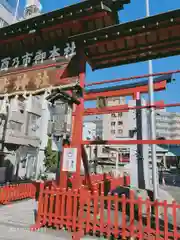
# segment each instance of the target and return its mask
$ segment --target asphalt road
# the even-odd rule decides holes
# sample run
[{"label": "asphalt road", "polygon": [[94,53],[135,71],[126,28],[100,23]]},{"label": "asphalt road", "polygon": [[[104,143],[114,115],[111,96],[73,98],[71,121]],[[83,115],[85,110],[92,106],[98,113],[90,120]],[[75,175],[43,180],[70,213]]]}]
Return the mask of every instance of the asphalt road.
[{"label": "asphalt road", "polygon": [[180,172],[174,171],[170,171],[172,172],[164,172],[164,177],[166,185],[171,186],[180,187]]}]

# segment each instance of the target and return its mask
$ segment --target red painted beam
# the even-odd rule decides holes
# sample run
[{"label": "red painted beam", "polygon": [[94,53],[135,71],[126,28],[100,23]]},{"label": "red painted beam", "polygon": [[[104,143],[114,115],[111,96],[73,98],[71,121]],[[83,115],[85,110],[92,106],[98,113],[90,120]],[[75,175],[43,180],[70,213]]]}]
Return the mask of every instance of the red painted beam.
[{"label": "red painted beam", "polygon": [[138,76],[134,76],[123,78],[115,79],[111,80],[107,80],[95,82],[90,83],[85,85],[86,87],[90,86],[99,85],[110,83],[115,83],[124,81],[133,80],[145,78],[147,78],[151,76],[153,77],[165,75],[172,74],[180,73],[180,70],[171,70],[173,71],[164,72],[160,72],[152,74],[147,74]]},{"label": "red painted beam", "polygon": [[[137,106],[133,106],[133,107],[126,105],[128,104],[122,105],[113,106],[101,108],[88,108],[84,110],[84,114],[85,116],[90,115],[95,115],[108,114],[122,112],[128,112],[129,110],[140,109],[146,109],[154,107],[154,108],[158,109],[162,109],[166,107],[166,106],[170,107],[169,104],[164,104],[164,101],[158,101],[153,105]],[[173,106],[171,107],[174,107],[174,103]],[[180,102],[179,104],[178,107],[180,104]]]},{"label": "red painted beam", "polygon": [[[129,96],[133,95],[133,94],[138,92],[142,94],[143,93],[147,93],[148,91],[148,85],[144,85],[146,86],[140,86],[132,88],[124,89],[109,91],[93,93],[85,93],[84,96],[84,100],[87,101],[91,100],[95,100],[99,97],[110,97],[125,96]],[[166,89],[166,85],[167,81],[165,80],[163,81],[162,79],[162,81],[158,83],[154,83],[154,91],[159,91],[164,90]]]},{"label": "red painted beam", "polygon": [[169,144],[174,145],[180,145],[180,139],[178,140],[110,140],[94,141],[90,141],[88,140],[82,141],[83,146],[84,145],[105,145],[103,144],[110,145],[122,145],[120,144],[127,145],[133,145],[140,144],[138,145],[144,144],[148,144],[153,145],[151,144],[161,145],[165,145]]},{"label": "red painted beam", "polygon": [[117,112],[128,112],[128,106],[127,104],[125,105],[120,105],[108,107],[100,108],[88,108],[84,110],[84,114],[85,116],[88,115],[94,115],[109,114]]}]

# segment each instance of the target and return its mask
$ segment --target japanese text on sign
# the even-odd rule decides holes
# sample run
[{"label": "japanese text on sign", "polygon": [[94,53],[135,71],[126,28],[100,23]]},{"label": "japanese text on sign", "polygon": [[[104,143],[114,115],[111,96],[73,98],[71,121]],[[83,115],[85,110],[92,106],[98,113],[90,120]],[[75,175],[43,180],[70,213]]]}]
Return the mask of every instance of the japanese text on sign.
[{"label": "japanese text on sign", "polygon": [[[0,64],[1,67],[0,68],[1,71],[9,71],[7,70],[11,67],[18,68],[19,66],[26,67],[30,65],[30,64],[34,65],[38,64],[42,64],[47,59],[55,61],[58,58],[62,56],[61,51],[62,50],[54,45],[52,49],[47,52],[42,50],[38,50],[35,54],[27,52],[24,55],[20,57],[18,56],[14,58],[8,57],[1,59]],[[76,53],[76,47],[74,42],[70,42],[72,43],[66,43],[66,45],[63,50],[63,55],[66,59],[67,58],[73,57]]]}]

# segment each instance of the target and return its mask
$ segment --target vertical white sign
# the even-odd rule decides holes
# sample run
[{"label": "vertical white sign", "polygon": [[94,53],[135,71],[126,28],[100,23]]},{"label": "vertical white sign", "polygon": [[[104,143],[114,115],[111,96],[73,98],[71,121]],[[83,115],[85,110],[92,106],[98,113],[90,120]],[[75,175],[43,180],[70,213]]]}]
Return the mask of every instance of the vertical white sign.
[{"label": "vertical white sign", "polygon": [[62,170],[65,171],[72,172],[76,172],[77,155],[77,148],[64,148],[63,157],[63,165]]}]

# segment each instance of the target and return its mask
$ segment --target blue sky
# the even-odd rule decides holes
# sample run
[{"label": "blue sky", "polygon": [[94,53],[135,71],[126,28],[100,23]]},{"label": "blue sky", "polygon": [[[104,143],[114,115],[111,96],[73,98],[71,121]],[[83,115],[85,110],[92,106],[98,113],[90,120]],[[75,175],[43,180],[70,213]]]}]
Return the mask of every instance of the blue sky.
[{"label": "blue sky", "polygon": [[[142,75],[148,73],[148,65],[146,61],[142,63],[137,63],[128,65],[109,68],[107,69],[99,70],[92,72],[88,65],[87,70],[86,82],[91,82],[95,81],[111,79],[131,76],[136,75]],[[125,22],[145,17],[145,0],[131,0],[130,4],[125,5],[124,10],[120,11],[119,15],[121,22]],[[167,103],[171,103],[180,102],[180,94],[179,96],[180,88],[180,73],[173,76],[176,80],[176,83],[169,84],[167,90],[164,92],[159,93],[155,93],[155,100],[163,100]],[[180,0],[150,0],[150,9],[151,15],[153,15],[171,10],[180,8]],[[175,57],[171,57],[157,60],[153,60],[153,71],[156,72],[166,71],[180,69],[180,55]],[[56,9],[64,7],[80,1],[70,0],[40,0],[43,7],[44,12],[52,11]],[[25,0],[20,0],[21,4],[21,10],[25,4]],[[171,109],[171,111],[180,111],[180,108],[174,108],[176,109]]]}]

